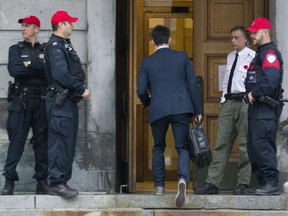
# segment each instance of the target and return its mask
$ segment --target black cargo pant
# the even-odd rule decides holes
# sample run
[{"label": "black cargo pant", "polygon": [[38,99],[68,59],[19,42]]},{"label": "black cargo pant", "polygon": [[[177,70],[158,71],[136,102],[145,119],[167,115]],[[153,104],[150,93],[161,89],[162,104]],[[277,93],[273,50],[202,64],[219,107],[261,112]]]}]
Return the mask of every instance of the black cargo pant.
[{"label": "black cargo pant", "polygon": [[276,134],[277,130],[276,123],[276,111],[267,105],[263,103],[259,102],[254,102],[253,105],[248,105],[248,126],[247,147],[250,163],[251,163],[252,171],[256,176],[258,180],[258,183],[262,185],[266,183],[278,183],[278,176],[279,172],[277,168],[276,147]]},{"label": "black cargo pant", "polygon": [[[46,180],[48,176],[48,169],[47,146],[47,122],[45,102],[40,94],[32,94],[28,93],[24,96],[16,95],[13,99],[8,109],[7,130],[10,142],[8,149],[6,161],[3,175],[8,179],[14,181],[18,181],[19,177],[16,171],[16,167],[22,156],[29,131],[30,127],[32,128],[32,132],[33,136],[37,141],[33,143],[33,147],[35,156],[35,171],[34,178],[39,181],[42,180]],[[41,91],[36,89],[35,92],[37,93],[41,93]]]},{"label": "black cargo pant", "polygon": [[48,124],[48,153],[50,182],[51,186],[68,182],[71,178],[72,174],[72,166],[74,158],[78,128],[78,108],[76,103],[66,98],[62,105],[55,105],[55,99],[56,95],[53,91],[49,91],[46,96],[46,101]]}]

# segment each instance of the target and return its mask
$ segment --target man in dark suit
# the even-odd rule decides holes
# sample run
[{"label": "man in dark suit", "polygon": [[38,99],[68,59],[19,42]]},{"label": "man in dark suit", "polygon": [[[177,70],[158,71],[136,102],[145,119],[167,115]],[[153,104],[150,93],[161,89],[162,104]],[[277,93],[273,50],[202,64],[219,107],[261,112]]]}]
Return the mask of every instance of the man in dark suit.
[{"label": "man in dark suit", "polygon": [[190,172],[190,161],[188,149],[189,125],[191,117],[194,116],[194,120],[200,123],[202,120],[202,106],[196,78],[193,67],[186,53],[178,51],[170,50],[169,45],[171,40],[170,35],[170,29],[164,26],[158,25],[152,29],[151,37],[156,49],[155,53],[148,57],[142,60],[140,67],[139,76],[137,86],[137,93],[143,105],[150,110],[150,121],[154,142],[152,158],[152,169],[155,185],[155,195],[163,195],[165,190],[164,178],[165,176],[165,166],[164,153],[166,145],[165,139],[169,124],[171,124],[176,148],[178,155],[178,192],[176,198],[176,206],[180,207],[185,203],[186,195],[186,188],[189,182]]}]

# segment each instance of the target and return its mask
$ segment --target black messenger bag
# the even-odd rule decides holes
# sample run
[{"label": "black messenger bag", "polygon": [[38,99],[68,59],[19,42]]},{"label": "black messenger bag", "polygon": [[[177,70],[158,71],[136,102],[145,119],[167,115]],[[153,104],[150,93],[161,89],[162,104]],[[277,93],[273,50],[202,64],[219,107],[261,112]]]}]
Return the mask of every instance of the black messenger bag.
[{"label": "black messenger bag", "polygon": [[204,130],[201,125],[197,123],[195,128],[190,128],[189,135],[189,146],[188,150],[189,150],[190,159],[194,162],[198,169],[199,168],[203,168],[209,166],[212,160],[212,157],[210,147],[207,136]]}]

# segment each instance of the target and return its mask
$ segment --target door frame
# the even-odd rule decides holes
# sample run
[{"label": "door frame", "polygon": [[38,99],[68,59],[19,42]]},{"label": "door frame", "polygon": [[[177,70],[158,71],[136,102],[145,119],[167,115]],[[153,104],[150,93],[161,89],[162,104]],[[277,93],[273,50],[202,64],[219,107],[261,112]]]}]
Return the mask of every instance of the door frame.
[{"label": "door frame", "polygon": [[[135,192],[136,188],[136,171],[137,157],[136,159],[137,152],[136,145],[137,139],[136,134],[137,126],[137,119],[136,104],[141,104],[136,93],[137,73],[140,62],[145,53],[145,45],[137,47],[137,43],[143,43],[144,39],[144,34],[137,32],[145,25],[143,12],[149,12],[149,9],[144,9],[144,0],[129,0],[129,27],[129,65],[128,80],[129,84],[128,101],[128,108],[127,143],[128,165],[128,187],[130,192]],[[209,4],[208,0],[194,0],[193,5],[194,9],[192,18],[196,19],[194,13],[197,14],[198,24],[194,22],[193,45],[194,43],[193,53],[194,59],[198,61],[193,62],[196,73],[200,73],[205,65],[203,54],[195,52],[198,48],[194,46],[201,46],[200,44],[196,44],[200,37],[205,37],[205,31],[197,32],[194,30],[200,27],[201,29],[206,28],[205,23],[205,18],[201,17],[197,10],[204,10],[203,6]],[[258,0],[253,0],[253,16],[255,17],[264,15],[268,17],[268,0]],[[214,108],[207,103],[205,109],[212,113],[210,117],[212,120],[218,116],[218,110],[214,110]],[[225,54],[227,54],[225,50],[220,53],[222,59]],[[169,11],[169,8],[164,8],[162,12]],[[204,123],[204,127],[208,124],[209,118]],[[209,49],[209,44],[205,45],[207,49]],[[209,136],[212,131],[207,131]],[[225,0],[219,0],[219,1],[225,2]],[[228,50],[228,46],[224,49]],[[219,47],[219,49],[223,49],[223,47]],[[175,2],[176,5],[180,3]],[[205,96],[203,100],[206,100]],[[215,116],[212,115],[214,112]]]}]

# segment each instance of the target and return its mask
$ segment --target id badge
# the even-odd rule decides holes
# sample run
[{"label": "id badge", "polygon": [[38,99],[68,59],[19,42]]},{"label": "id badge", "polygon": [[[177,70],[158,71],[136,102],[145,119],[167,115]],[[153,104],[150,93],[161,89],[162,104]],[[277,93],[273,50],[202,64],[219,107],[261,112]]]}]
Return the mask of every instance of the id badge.
[{"label": "id badge", "polygon": [[247,74],[248,72],[247,76],[248,80],[247,78],[247,84],[256,84],[256,72],[254,71],[248,71]]}]

